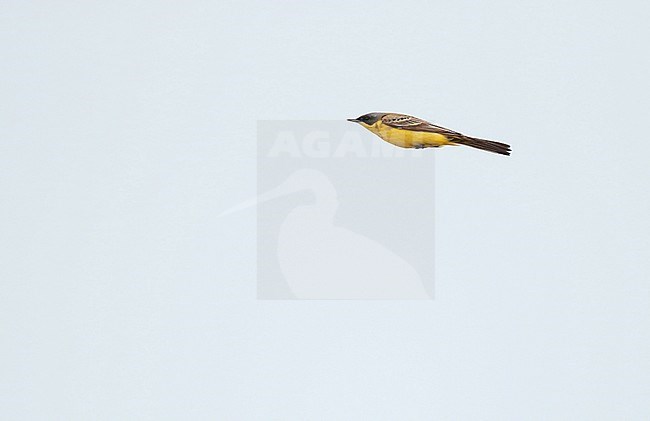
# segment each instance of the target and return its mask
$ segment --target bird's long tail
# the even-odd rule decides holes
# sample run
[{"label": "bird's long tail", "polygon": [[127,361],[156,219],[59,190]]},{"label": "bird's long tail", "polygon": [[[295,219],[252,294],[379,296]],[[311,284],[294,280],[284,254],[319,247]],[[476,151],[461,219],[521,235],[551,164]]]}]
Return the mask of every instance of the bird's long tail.
[{"label": "bird's long tail", "polygon": [[502,143],[494,141],[484,139],[476,138],[466,136],[459,139],[454,139],[452,143],[464,145],[479,149],[488,151],[499,154],[506,155],[510,155],[511,149],[509,145]]}]

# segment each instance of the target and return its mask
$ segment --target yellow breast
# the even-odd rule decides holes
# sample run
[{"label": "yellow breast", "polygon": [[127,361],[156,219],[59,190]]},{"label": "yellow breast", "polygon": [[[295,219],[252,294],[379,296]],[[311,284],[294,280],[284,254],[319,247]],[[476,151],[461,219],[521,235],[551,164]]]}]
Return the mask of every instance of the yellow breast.
[{"label": "yellow breast", "polygon": [[426,147],[435,147],[452,144],[444,135],[436,133],[414,131],[410,130],[396,129],[383,123],[380,119],[376,123],[371,126],[364,124],[362,125],[384,140],[392,144],[403,148]]}]

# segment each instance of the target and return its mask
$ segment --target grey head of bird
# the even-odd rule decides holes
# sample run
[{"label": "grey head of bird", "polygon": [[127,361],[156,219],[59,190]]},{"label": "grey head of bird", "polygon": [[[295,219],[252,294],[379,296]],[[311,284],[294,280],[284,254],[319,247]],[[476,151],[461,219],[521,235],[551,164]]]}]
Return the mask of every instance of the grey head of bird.
[{"label": "grey head of bird", "polygon": [[370,126],[376,123],[379,119],[383,117],[387,113],[376,112],[371,113],[365,114],[355,119],[347,119],[348,121],[358,123],[364,124]]}]

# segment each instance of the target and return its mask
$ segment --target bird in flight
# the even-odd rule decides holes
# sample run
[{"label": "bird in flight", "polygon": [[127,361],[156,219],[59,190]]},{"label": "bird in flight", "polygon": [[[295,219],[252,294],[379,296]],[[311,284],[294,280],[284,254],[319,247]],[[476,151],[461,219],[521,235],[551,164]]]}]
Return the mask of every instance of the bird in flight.
[{"label": "bird in flight", "polygon": [[385,141],[403,148],[419,148],[438,147],[448,145],[464,145],[504,155],[510,155],[511,150],[509,145],[494,141],[472,137],[430,123],[424,120],[404,114],[372,112],[347,121],[358,123]]}]

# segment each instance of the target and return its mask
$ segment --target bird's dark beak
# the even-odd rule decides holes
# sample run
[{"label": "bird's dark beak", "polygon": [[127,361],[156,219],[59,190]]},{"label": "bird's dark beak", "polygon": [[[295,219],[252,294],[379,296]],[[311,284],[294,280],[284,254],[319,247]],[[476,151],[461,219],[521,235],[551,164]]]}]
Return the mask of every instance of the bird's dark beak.
[{"label": "bird's dark beak", "polygon": [[347,119],[347,121],[352,122],[358,123],[361,122],[357,119]]}]

